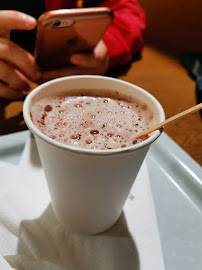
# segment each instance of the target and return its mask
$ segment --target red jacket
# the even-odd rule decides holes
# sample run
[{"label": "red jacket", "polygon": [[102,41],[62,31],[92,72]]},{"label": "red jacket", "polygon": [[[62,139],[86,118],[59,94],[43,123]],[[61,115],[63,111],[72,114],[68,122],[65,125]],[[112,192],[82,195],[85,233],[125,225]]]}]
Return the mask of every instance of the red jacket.
[{"label": "red jacket", "polygon": [[[109,58],[110,64],[110,68],[123,65],[129,62],[133,59],[134,54],[142,51],[143,45],[143,38],[142,34],[145,29],[145,17],[144,13],[137,3],[137,0],[108,0],[104,1],[100,6],[104,7],[108,7],[112,9],[114,13],[114,19],[112,23],[104,35],[103,39],[108,49]],[[45,0],[47,10],[59,9],[70,8],[75,8],[76,6],[77,0]]]}]

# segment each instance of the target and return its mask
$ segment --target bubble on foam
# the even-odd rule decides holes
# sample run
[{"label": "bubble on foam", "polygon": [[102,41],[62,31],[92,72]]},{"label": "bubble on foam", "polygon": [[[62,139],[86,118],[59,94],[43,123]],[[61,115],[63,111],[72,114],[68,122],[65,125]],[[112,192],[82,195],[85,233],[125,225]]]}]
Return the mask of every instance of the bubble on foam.
[{"label": "bubble on foam", "polygon": [[78,108],[83,107],[82,105],[78,103],[79,104],[75,104],[74,107]]},{"label": "bubble on foam", "polygon": [[94,135],[100,134],[99,133],[99,131],[97,130],[91,130],[90,133]]},{"label": "bubble on foam", "polygon": [[74,140],[79,139],[79,135],[71,135],[70,138]]},{"label": "bubble on foam", "polygon": [[46,105],[44,109],[46,112],[50,112],[52,110],[52,106],[48,105]]},{"label": "bubble on foam", "polygon": [[86,140],[87,145],[88,144],[91,144],[92,142],[92,140]]},{"label": "bubble on foam", "polygon": [[[153,117],[150,111],[146,107],[137,105],[133,103],[122,100],[117,100],[108,98],[81,96],[74,97],[50,98],[43,99],[36,103],[31,112],[33,122],[40,130],[50,138],[67,144],[82,148],[95,149],[107,149],[124,148],[133,145],[142,141],[147,138],[134,139],[134,135],[142,131],[151,126],[151,121]],[[46,106],[50,106],[47,111]]]}]

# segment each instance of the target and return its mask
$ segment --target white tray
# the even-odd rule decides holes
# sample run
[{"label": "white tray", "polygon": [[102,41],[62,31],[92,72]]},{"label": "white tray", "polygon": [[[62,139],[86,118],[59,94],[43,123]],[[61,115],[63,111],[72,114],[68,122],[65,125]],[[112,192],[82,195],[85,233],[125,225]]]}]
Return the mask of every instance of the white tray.
[{"label": "white tray", "polygon": [[[151,184],[153,197],[157,218],[165,266],[167,270],[202,270],[202,179],[202,172],[201,167],[164,133],[152,146],[147,156],[147,163]],[[28,131],[24,131],[0,137],[0,160],[14,164],[18,164],[26,141],[30,134]]]}]

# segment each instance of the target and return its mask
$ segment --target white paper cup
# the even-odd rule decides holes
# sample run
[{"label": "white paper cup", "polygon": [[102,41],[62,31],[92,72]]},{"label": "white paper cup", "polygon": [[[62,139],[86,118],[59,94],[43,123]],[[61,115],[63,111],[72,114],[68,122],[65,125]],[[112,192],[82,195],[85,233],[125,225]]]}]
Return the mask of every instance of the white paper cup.
[{"label": "white paper cup", "polygon": [[28,95],[24,103],[23,113],[26,124],[35,137],[39,153],[49,189],[51,197],[53,209],[58,220],[62,223],[71,231],[86,234],[95,234],[103,231],[111,227],[118,219],[121,214],[124,204],[138,172],[150,146],[160,136],[160,131],[155,131],[150,138],[140,143],[133,146],[119,149],[105,150],[95,150],[83,149],[70,146],[52,140],[37,129],[31,120],[30,111],[34,103],[38,100],[45,97],[63,93],[64,94],[73,89],[86,89],[101,90],[99,89],[115,90],[126,95],[133,96],[147,104],[154,114],[154,119],[156,123],[160,122],[164,120],[164,112],[158,101],[150,94],[144,90],[132,84],[116,79],[100,76],[72,76],[53,80],[39,86]]}]

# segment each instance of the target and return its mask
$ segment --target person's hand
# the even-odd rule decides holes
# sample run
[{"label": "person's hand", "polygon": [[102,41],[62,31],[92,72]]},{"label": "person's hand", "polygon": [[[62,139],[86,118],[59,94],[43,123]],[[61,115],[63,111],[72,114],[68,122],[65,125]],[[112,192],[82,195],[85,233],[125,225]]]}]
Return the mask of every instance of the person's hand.
[{"label": "person's hand", "polygon": [[41,77],[43,82],[46,81],[57,78],[66,76],[75,75],[86,75],[90,74],[97,75],[103,75],[106,71],[108,67],[108,55],[107,48],[103,41],[101,40],[97,45],[94,50],[92,54],[76,54],[72,55],[70,59],[71,63],[75,65],[74,67],[69,68],[65,68],[43,72],[42,77]]},{"label": "person's hand", "polygon": [[17,11],[5,10],[0,10],[0,97],[11,99],[18,99],[22,97],[22,92],[29,89],[30,84],[29,80],[33,81],[37,81],[40,77],[41,73],[37,65],[33,56],[16,44],[10,41],[10,34],[11,30],[31,30],[35,28],[37,23],[33,17]]}]

